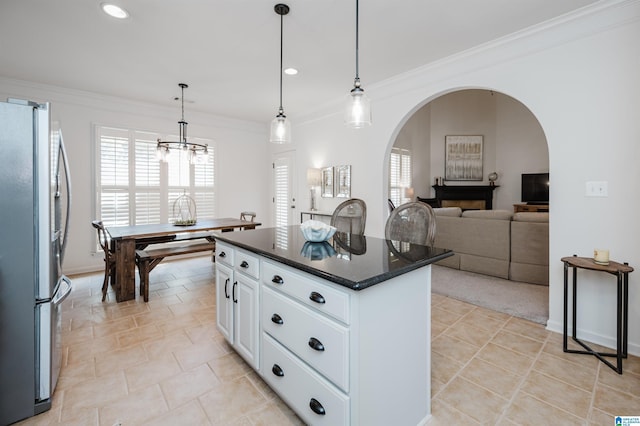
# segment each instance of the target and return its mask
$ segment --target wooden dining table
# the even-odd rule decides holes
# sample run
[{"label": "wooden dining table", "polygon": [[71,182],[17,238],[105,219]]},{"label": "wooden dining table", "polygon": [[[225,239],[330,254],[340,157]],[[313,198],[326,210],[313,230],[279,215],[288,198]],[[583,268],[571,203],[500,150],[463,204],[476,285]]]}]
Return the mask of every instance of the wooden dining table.
[{"label": "wooden dining table", "polygon": [[199,219],[195,224],[187,226],[180,226],[168,223],[162,224],[152,224],[121,226],[109,226],[105,228],[109,235],[111,247],[115,261],[115,271],[112,277],[112,286],[115,292],[117,302],[132,300],[136,298],[135,284],[136,250],[141,250],[152,244],[157,244],[175,241],[185,241],[204,238],[213,239],[213,231],[230,231],[238,229],[251,229],[261,225],[261,223],[232,218],[216,218],[214,219]]}]

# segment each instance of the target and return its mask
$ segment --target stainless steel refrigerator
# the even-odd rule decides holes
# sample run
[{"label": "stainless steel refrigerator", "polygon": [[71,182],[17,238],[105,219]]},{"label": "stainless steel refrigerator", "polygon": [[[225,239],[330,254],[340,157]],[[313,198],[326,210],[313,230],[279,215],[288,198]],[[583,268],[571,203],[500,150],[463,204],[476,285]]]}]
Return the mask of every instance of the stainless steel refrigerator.
[{"label": "stainless steel refrigerator", "polygon": [[50,105],[12,99],[0,103],[0,219],[0,425],[6,425],[50,409],[52,397],[61,367],[62,354],[61,337],[61,303],[71,291],[71,281],[61,273],[68,228],[68,215],[71,198],[68,169],[61,130],[51,123]]}]

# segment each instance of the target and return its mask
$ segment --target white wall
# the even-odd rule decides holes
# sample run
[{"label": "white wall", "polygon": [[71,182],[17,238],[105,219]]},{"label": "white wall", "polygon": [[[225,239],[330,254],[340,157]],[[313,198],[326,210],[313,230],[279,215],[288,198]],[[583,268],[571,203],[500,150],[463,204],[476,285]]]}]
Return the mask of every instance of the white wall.
[{"label": "white wall", "polygon": [[[94,196],[94,142],[93,128],[95,124],[175,134],[178,129],[179,109],[165,109],[154,106],[64,89],[43,86],[12,80],[0,79],[0,99],[4,100],[9,97],[52,102],[52,119],[60,121],[69,157],[72,188],[73,189],[70,232],[64,266],[65,273],[70,274],[103,268],[102,254],[94,255],[95,232],[90,223],[95,219]],[[265,221],[269,215],[269,195],[262,186],[263,177],[270,171],[264,161],[267,150],[267,125],[231,120],[200,114],[187,108],[184,115],[189,118],[189,136],[212,139],[216,145],[216,193],[218,217],[238,217],[241,210],[257,211],[257,220]]]},{"label": "white wall", "polygon": [[[340,117],[341,104],[294,122],[298,153],[298,167],[301,172],[320,158],[336,164],[351,164],[353,168],[352,196],[364,199],[368,205],[367,235],[382,236],[386,211],[389,150],[401,128],[417,109],[442,94],[466,88],[483,88],[505,93],[527,106],[538,120],[548,141],[550,173],[553,177],[550,200],[553,210],[550,225],[550,317],[547,328],[556,331],[562,330],[563,268],[559,258],[574,254],[590,257],[594,247],[609,247],[613,260],[640,266],[640,223],[637,219],[640,201],[635,192],[640,173],[637,163],[640,152],[640,80],[637,74],[640,64],[637,42],[640,38],[640,1],[605,1],[577,13],[397,77],[375,87],[364,86],[372,100],[374,124],[370,128],[355,130],[345,128]],[[579,301],[579,336],[612,347],[615,339],[615,286],[611,275],[580,272],[581,294]],[[640,356],[640,278],[632,273],[630,278],[629,351]],[[609,183],[609,196],[605,198],[585,198],[586,180],[603,180]]]}]

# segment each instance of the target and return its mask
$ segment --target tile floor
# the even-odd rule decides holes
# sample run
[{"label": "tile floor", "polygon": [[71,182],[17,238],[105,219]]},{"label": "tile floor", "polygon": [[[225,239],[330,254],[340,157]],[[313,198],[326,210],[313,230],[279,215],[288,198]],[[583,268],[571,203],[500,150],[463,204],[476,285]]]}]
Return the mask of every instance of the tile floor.
[{"label": "tile floor", "polygon": [[[215,326],[214,266],[207,257],[161,263],[151,274],[150,301],[145,303],[139,300],[116,304],[111,293],[107,302],[101,303],[101,273],[73,277],[74,290],[64,307],[64,362],[51,410],[20,423],[24,425],[288,425],[303,424],[242,360],[227,345]],[[434,294],[432,301],[432,425],[468,424],[531,425],[613,425],[613,415],[640,415],[640,358],[632,357],[624,361],[624,375],[618,375],[591,356],[563,354],[561,335],[547,331],[540,325]]]}]

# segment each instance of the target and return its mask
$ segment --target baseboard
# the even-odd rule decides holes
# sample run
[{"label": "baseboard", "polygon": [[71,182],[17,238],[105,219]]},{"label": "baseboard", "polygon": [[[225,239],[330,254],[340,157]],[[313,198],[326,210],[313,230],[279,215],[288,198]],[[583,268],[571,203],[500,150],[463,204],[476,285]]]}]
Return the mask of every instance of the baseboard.
[{"label": "baseboard", "polygon": [[[611,349],[615,351],[616,345],[616,340],[614,337],[602,335],[578,328],[578,338],[587,342],[594,343]],[[561,334],[563,333],[563,323],[561,322],[548,320],[546,328],[547,330]],[[636,356],[640,356],[640,344],[631,342],[628,342],[628,354]],[[572,328],[568,327],[568,334],[572,335]]]}]

